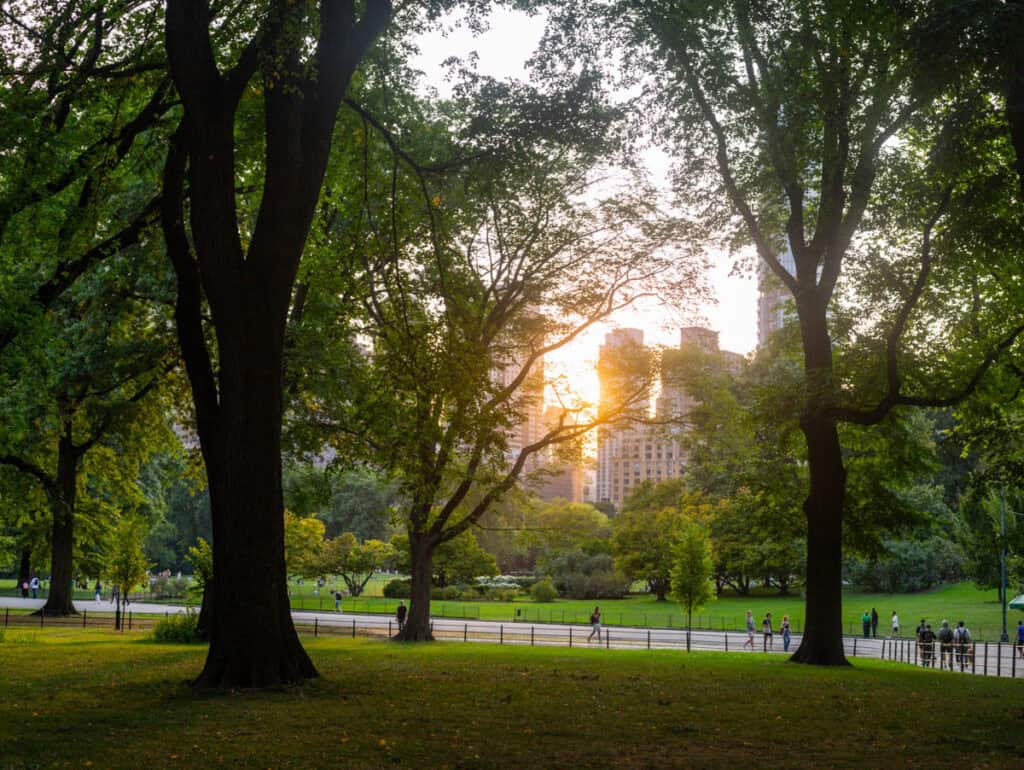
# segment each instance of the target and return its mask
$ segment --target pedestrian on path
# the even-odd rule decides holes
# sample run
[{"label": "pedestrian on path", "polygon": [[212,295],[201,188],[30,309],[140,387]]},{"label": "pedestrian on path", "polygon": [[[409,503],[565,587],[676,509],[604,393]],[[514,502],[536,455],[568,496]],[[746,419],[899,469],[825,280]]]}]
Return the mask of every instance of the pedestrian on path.
[{"label": "pedestrian on path", "polygon": [[755,625],[752,610],[748,610],[746,614],[746,623],[747,641],[743,644],[745,649],[748,645],[753,652],[754,648],[754,641]]},{"label": "pedestrian on path", "polygon": [[102,593],[102,585],[99,580],[97,580],[94,587],[95,599],[96,602],[100,602]]},{"label": "pedestrian on path", "polygon": [[866,610],[862,616],[863,636],[865,638],[869,638],[871,629],[871,613]]},{"label": "pedestrian on path", "polygon": [[764,645],[766,649],[773,649],[773,633],[771,613],[767,612],[765,617],[762,622],[762,632],[764,636]]},{"label": "pedestrian on path", "polygon": [[335,590],[333,593],[335,601],[335,608],[336,612],[342,612],[341,606],[342,594],[339,590]]},{"label": "pedestrian on path", "polygon": [[595,606],[593,613],[590,617],[590,621],[592,626],[592,630],[587,640],[589,644],[596,632],[599,645],[602,641],[601,636],[601,630],[600,611],[598,606]]},{"label": "pedestrian on path", "polygon": [[970,651],[971,635],[964,622],[961,620],[954,632],[954,643],[956,650],[957,662],[962,670],[970,661]]},{"label": "pedestrian on path", "polygon": [[784,615],[781,624],[780,629],[782,636],[784,652],[788,652],[791,638],[791,632],[790,623],[788,615]]},{"label": "pedestrian on path", "polygon": [[897,638],[899,635],[899,619],[896,611],[894,610],[892,613],[891,626],[891,634],[892,638]]},{"label": "pedestrian on path", "polygon": [[118,585],[115,583],[112,589],[111,594],[110,603],[116,603],[120,593]]},{"label": "pedestrian on path", "polygon": [[29,594],[29,582],[23,580],[21,584],[21,594],[22,598],[28,598]]},{"label": "pedestrian on path", "polygon": [[396,619],[399,631],[403,631],[407,613],[407,609],[403,601],[400,602],[396,610]]},{"label": "pedestrian on path", "polygon": [[932,629],[931,625],[926,623],[920,637],[921,651],[921,662],[924,667],[932,667],[934,664],[934,644],[936,639],[936,635]]},{"label": "pedestrian on path", "polygon": [[877,630],[879,618],[876,608],[872,607],[871,610],[871,634],[872,638],[877,638]]},{"label": "pedestrian on path", "polygon": [[948,662],[948,667],[951,671],[953,667],[953,650],[954,634],[947,620],[943,620],[938,635],[938,639],[940,646],[940,668],[946,667]]},{"label": "pedestrian on path", "polygon": [[1019,656],[1024,660],[1024,620],[1019,620],[1017,628],[1017,637],[1016,646]]},{"label": "pedestrian on path", "polygon": [[38,591],[40,587],[40,581],[38,575],[34,575],[30,582],[30,586],[32,593],[32,598],[37,598]]}]

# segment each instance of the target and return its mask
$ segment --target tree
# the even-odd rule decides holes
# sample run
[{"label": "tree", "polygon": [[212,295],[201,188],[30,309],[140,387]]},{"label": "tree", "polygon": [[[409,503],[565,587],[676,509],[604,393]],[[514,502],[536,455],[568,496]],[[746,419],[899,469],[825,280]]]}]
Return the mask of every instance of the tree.
[{"label": "tree", "polygon": [[288,573],[309,578],[321,576],[321,556],[323,545],[325,528],[323,522],[313,517],[300,517],[285,509],[284,514],[284,543],[285,561]]},{"label": "tree", "polygon": [[687,645],[689,650],[689,630],[692,625],[692,612],[698,610],[714,596],[711,579],[713,569],[710,544],[705,530],[695,522],[690,522],[681,526],[677,534],[673,549],[673,564],[671,572],[671,587],[673,598],[687,611]]},{"label": "tree", "polygon": [[212,546],[204,538],[199,537],[195,545],[189,547],[186,558],[192,568],[192,574],[195,584],[192,590],[199,590],[201,598],[201,607],[199,616],[197,620],[197,633],[202,640],[208,641],[210,604],[212,595],[212,583],[214,579]]},{"label": "tree", "polygon": [[[260,687],[300,681],[317,674],[294,631],[286,590],[281,462],[284,337],[296,276],[328,162],[337,113],[353,75],[371,45],[392,20],[389,0],[369,0],[358,17],[353,2],[325,0],[316,4],[274,2],[242,17],[258,28],[245,39],[221,40],[222,24],[207,1],[173,0],[167,3],[165,25],[169,72],[184,107],[184,119],[170,146],[164,171],[161,218],[167,246],[178,280],[176,316],[179,339],[190,380],[212,504],[215,583],[209,654],[197,686]],[[259,209],[252,221],[241,217],[235,197],[239,176],[235,144],[240,105],[253,98],[263,104],[262,156],[253,159],[261,168]],[[214,349],[203,328],[204,302],[208,304],[216,343]],[[184,202],[187,180],[189,203],[187,229]],[[262,80],[261,88],[249,88],[257,74]],[[228,64],[221,63],[226,52],[236,55]],[[248,536],[240,541],[233,533],[244,530]],[[228,33],[245,27],[231,23]]]},{"label": "tree", "polygon": [[111,531],[104,559],[103,577],[118,591],[118,599],[115,612],[115,629],[121,628],[123,606],[128,600],[129,592],[144,580],[151,565],[145,557],[142,546],[145,534],[143,522],[136,517],[126,516],[121,518],[117,524]]},{"label": "tree", "polygon": [[[634,507],[634,493],[625,502],[622,513],[614,520],[612,542],[615,555],[616,568],[632,580],[644,580],[647,584],[648,590],[656,596],[658,601],[665,601],[671,589],[671,571],[675,560],[674,549],[675,535],[686,520],[678,503],[674,506],[654,510]],[[672,485],[673,491],[679,490],[678,484],[671,482],[661,482],[658,486]]]},{"label": "tree", "polygon": [[[455,584],[471,584],[479,577],[492,577],[498,574],[497,563],[491,554],[481,548],[473,532],[467,532],[461,536],[444,541],[435,551],[431,563],[430,585],[440,588]],[[412,562],[408,535],[395,535],[391,541],[396,567],[400,572],[410,573],[412,569]]]},{"label": "tree", "polygon": [[[611,12],[657,83],[648,113],[659,116],[661,134],[679,155],[685,202],[706,213],[709,198],[721,202],[705,220],[714,226],[736,223],[728,238],[752,244],[760,261],[793,297],[801,342],[804,376],[798,420],[807,448],[807,625],[794,661],[844,665],[841,634],[842,543],[847,475],[838,424],[876,425],[901,406],[949,406],[963,399],[1016,341],[1024,329],[1008,276],[981,282],[987,260],[998,259],[1015,276],[1018,271],[989,236],[1011,197],[1004,138],[982,128],[993,125],[992,102],[974,88],[973,71],[924,72],[918,65],[916,37],[930,10],[928,5],[879,5],[871,3],[685,3],[612,4]],[[953,330],[953,339],[937,344],[931,333],[937,327]],[[974,209],[977,191],[985,190],[986,205]],[[792,254],[793,269],[783,265],[783,253]],[[854,322],[878,317],[873,325]]]},{"label": "tree", "polygon": [[391,544],[377,540],[368,540],[360,543],[352,532],[345,532],[335,538],[329,539],[324,543],[320,561],[322,574],[332,574],[340,576],[345,583],[351,596],[356,597],[361,595],[366,585],[375,573],[396,557]]},{"label": "tree", "polygon": [[[580,200],[593,185],[592,169],[606,142],[611,117],[601,108],[598,84],[585,73],[559,94],[472,77],[442,114],[453,116],[460,131],[441,131],[428,111],[423,129],[402,134],[429,138],[421,143],[400,141],[380,119],[368,120],[366,175],[350,182],[366,201],[359,210],[335,209],[325,216],[324,238],[332,238],[355,280],[341,287],[364,303],[365,317],[350,320],[350,334],[368,338],[367,350],[344,372],[345,398],[318,401],[317,419],[331,437],[324,440],[396,479],[411,554],[412,600],[401,638],[412,641],[429,639],[430,586],[435,552],[479,523],[553,445],[579,440],[597,424],[578,395],[559,390],[565,408],[560,417],[533,439],[513,442],[526,413],[544,402],[543,356],[561,347],[668,274],[659,272],[665,261],[659,249],[671,227],[652,225],[653,206],[640,195],[625,193],[586,207]],[[600,421],[624,419],[642,400],[650,384],[650,372],[635,370],[619,401]],[[325,226],[339,219],[359,224],[357,233],[340,233]]]}]

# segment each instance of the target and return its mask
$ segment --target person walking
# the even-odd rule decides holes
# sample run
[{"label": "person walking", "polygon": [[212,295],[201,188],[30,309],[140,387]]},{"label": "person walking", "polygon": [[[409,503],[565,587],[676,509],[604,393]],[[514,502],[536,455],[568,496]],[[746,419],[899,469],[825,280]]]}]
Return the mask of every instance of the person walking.
[{"label": "person walking", "polygon": [[746,624],[747,640],[742,647],[746,648],[748,645],[753,652],[754,648],[754,641],[755,625],[752,610],[747,610],[746,615]]},{"label": "person walking", "polygon": [[956,651],[957,662],[963,671],[965,666],[969,664],[971,652],[970,648],[971,638],[970,632],[965,625],[964,621],[960,620],[954,632],[954,643]]},{"label": "person walking", "polygon": [[782,637],[784,652],[788,652],[791,638],[791,629],[788,615],[784,615],[781,623],[780,630]]},{"label": "person walking", "polygon": [[599,607],[595,606],[594,610],[590,617],[590,622],[592,626],[592,630],[587,640],[590,643],[594,635],[597,634],[597,638],[599,645],[601,642],[601,631],[600,612]]},{"label": "person walking", "polygon": [[102,585],[99,580],[97,580],[94,587],[95,599],[96,602],[100,602],[102,593]]},{"label": "person walking", "polygon": [[871,622],[871,615],[869,611],[865,611],[861,618],[862,622],[863,632],[863,638],[870,638]]},{"label": "person walking", "polygon": [[1024,620],[1018,620],[1016,646],[1019,656],[1024,660]]},{"label": "person walking", "polygon": [[22,598],[28,598],[29,594],[29,582],[24,580],[23,580],[21,584],[21,594]]},{"label": "person walking", "polygon": [[407,614],[407,609],[403,601],[401,601],[396,609],[396,619],[399,632],[403,630]]},{"label": "person walking", "polygon": [[872,638],[877,638],[877,630],[879,618],[876,608],[872,606],[871,611],[871,634]]},{"label": "person walking", "polygon": [[112,589],[111,594],[110,603],[116,603],[119,596],[119,588],[116,583],[115,583]]},{"label": "person walking", "polygon": [[953,650],[954,634],[947,620],[943,620],[938,635],[938,639],[940,646],[940,668],[944,668],[948,665],[949,670],[953,670]]},{"label": "person walking", "polygon": [[333,594],[335,601],[335,608],[336,612],[342,612],[341,603],[342,597],[342,593],[338,590],[334,590]]},{"label": "person walking", "polygon": [[930,624],[926,623],[924,630],[921,635],[921,642],[922,648],[921,659],[923,667],[932,667],[934,664],[934,645],[936,636]]},{"label": "person walking", "polygon": [[40,587],[40,581],[38,575],[34,575],[31,579],[30,586],[32,594],[32,598],[38,598],[38,591]]},{"label": "person walking", "polygon": [[895,610],[892,612],[891,625],[891,634],[892,638],[898,638],[899,634],[899,619],[896,611]]},{"label": "person walking", "polygon": [[771,613],[767,612],[765,617],[762,622],[762,631],[764,638],[764,645],[765,649],[773,649],[773,633]]}]

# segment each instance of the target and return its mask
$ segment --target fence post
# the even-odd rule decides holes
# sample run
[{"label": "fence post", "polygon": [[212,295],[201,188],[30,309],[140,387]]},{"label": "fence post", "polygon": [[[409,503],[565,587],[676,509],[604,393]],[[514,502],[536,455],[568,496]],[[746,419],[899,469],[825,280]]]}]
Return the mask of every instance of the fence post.
[{"label": "fence post", "polygon": [[687,652],[691,652],[691,631],[689,626],[686,631],[686,646]]},{"label": "fence post", "polygon": [[318,638],[318,619],[316,616],[314,619],[314,636]]},{"label": "fence post", "polygon": [[1001,641],[997,645],[997,676],[1001,676]]},{"label": "fence post", "polygon": [[352,638],[355,638],[356,634],[356,621],[354,617],[352,620]]},{"label": "fence post", "polygon": [[1017,655],[1018,653],[1016,648],[1012,647],[1011,648],[1012,653],[1011,658],[1011,679],[1015,678],[1016,662]]},{"label": "fence post", "polygon": [[45,608],[44,608],[40,610],[40,628],[42,628],[44,624],[45,610]]},{"label": "fence post", "polygon": [[569,630],[569,647],[572,648],[573,637],[572,634],[572,628],[570,625]]},{"label": "fence post", "polygon": [[388,625],[388,636],[391,637],[392,635],[392,622],[389,618]]},{"label": "fence post", "polygon": [[503,624],[499,624],[499,644],[503,644]]},{"label": "fence post", "polygon": [[854,637],[853,644],[853,657],[857,657],[857,637]]},{"label": "fence post", "polygon": [[727,631],[724,635],[725,647],[725,652],[728,652],[728,635]]},{"label": "fence post", "polygon": [[9,608],[5,608],[5,620],[4,624],[6,628],[9,624]]},{"label": "fence post", "polygon": [[83,629],[86,628],[86,624],[87,610],[83,608],[82,619],[83,620],[82,625]]},{"label": "fence post", "polygon": [[129,611],[128,616],[128,626],[129,630],[132,630],[132,613],[133,612]]},{"label": "fence post", "polygon": [[464,642],[468,642],[468,623],[467,623],[465,624],[464,625]]},{"label": "fence post", "polygon": [[534,635],[535,627],[531,625],[531,646],[534,646]]},{"label": "fence post", "polygon": [[650,630],[648,630],[647,633],[647,647],[648,651],[650,649],[651,641]]},{"label": "fence post", "polygon": [[610,628],[606,628],[605,631],[606,649],[610,649]]},{"label": "fence post", "polygon": [[988,643],[987,640],[984,644],[984,656],[983,675],[987,675],[988,661]]}]

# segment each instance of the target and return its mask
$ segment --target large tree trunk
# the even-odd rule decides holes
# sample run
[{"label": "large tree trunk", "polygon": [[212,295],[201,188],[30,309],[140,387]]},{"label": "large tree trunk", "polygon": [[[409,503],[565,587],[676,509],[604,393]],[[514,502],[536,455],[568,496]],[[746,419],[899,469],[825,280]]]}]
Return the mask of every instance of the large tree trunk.
[{"label": "large tree trunk", "polygon": [[434,551],[437,545],[436,539],[427,534],[410,534],[411,582],[411,600],[403,630],[394,637],[402,641],[433,641],[430,620],[430,608],[432,580],[432,560]]},{"label": "large tree trunk", "polygon": [[213,610],[208,619],[210,647],[205,667],[195,684],[204,687],[264,687],[284,683],[296,683],[318,674],[300,643],[291,617],[285,567],[281,449],[282,380],[281,355],[283,331],[264,328],[276,323],[254,297],[244,297],[240,313],[250,334],[221,340],[220,412],[216,434],[205,441],[213,518]]},{"label": "large tree trunk", "polygon": [[806,440],[809,475],[809,491],[803,505],[807,522],[807,559],[805,629],[800,646],[790,659],[795,662],[823,665],[846,665],[842,636],[842,521],[845,487],[845,475],[835,418],[831,415],[832,359],[824,306],[816,308],[802,308],[800,313],[808,391],[807,403],[799,424]]},{"label": "large tree trunk", "polygon": [[47,600],[40,612],[46,615],[65,615],[76,614],[72,594],[74,532],[74,514],[79,454],[73,444],[70,423],[66,423],[58,445],[58,459],[56,487],[50,494],[50,502],[53,518],[51,541],[51,581]]}]

